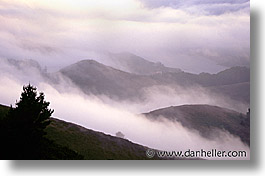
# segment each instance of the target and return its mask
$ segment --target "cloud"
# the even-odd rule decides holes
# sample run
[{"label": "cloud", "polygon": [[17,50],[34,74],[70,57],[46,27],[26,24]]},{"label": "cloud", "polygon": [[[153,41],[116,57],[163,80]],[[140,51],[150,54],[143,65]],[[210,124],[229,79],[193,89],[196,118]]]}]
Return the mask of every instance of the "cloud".
[{"label": "cloud", "polygon": [[184,1],[178,0],[141,0],[147,7],[151,8],[168,7],[176,9],[181,9],[190,13],[193,13],[203,15],[221,15],[225,13],[228,13],[240,11],[249,11],[250,7],[250,3],[249,0],[188,0]]},{"label": "cloud", "polygon": [[[42,64],[53,70],[77,61],[77,60],[88,59],[103,51],[116,52],[130,52],[153,61],[158,61],[174,67],[179,67],[186,71],[195,72],[216,72],[228,67],[236,65],[249,65],[249,44],[250,22],[249,12],[236,6],[248,6],[248,2],[236,3],[218,3],[214,1],[213,3],[205,3],[194,1],[180,1],[175,4],[180,8],[174,8],[170,6],[156,6],[153,8],[149,8],[144,5],[142,1],[133,0],[103,1],[85,1],[57,0],[52,2],[43,0],[37,1],[32,0],[24,1],[13,1],[0,0],[0,56],[6,58],[24,59],[27,58],[36,59]],[[232,10],[228,13],[221,13],[219,9],[228,9],[234,8],[239,10]],[[208,8],[207,13],[200,8],[204,6]],[[210,11],[218,13],[218,15],[211,15]],[[196,4],[191,6],[188,4]],[[190,13],[193,11],[197,13]]]}]

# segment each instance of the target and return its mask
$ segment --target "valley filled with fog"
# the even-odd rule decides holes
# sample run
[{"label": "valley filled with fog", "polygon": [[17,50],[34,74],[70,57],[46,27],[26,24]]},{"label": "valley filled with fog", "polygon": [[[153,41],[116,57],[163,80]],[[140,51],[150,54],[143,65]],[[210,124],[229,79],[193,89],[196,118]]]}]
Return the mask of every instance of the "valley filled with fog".
[{"label": "valley filled with fog", "polygon": [[37,87],[38,91],[43,92],[47,101],[51,103],[50,107],[55,110],[53,117],[113,136],[118,132],[125,134],[125,139],[144,146],[160,150],[209,150],[213,149],[222,150],[246,150],[250,156],[250,37],[250,0],[231,0],[227,2],[216,0],[211,1],[195,0],[180,1],[158,0],[117,0],[113,1],[95,0],[86,1],[78,0],[57,0],[50,2],[44,0],[34,1],[0,0],[0,105],[10,106],[15,104],[19,99],[23,86],[29,84]]},{"label": "valley filled with fog", "polygon": [[[158,120],[145,117],[144,113],[167,107],[186,105],[210,105],[232,110],[232,115],[239,116],[236,111],[246,114],[249,104],[247,104],[247,97],[232,98],[227,94],[213,91],[206,86],[191,82],[181,83],[173,83],[175,79],[171,78],[170,84],[156,78],[164,74],[163,72],[142,76],[117,70],[99,63],[88,61],[89,65],[81,64],[75,64],[52,73],[48,72],[34,60],[19,60],[1,59],[1,79],[0,96],[1,104],[7,105],[14,104],[18,99],[23,86],[29,83],[37,86],[38,90],[45,93],[47,101],[51,102],[51,108],[55,109],[54,117],[81,125],[87,128],[113,135],[120,130],[125,136],[125,138],[139,144],[161,150],[185,150],[189,149],[196,150],[204,149],[235,150],[249,150],[249,144],[242,142],[240,136],[233,134],[221,127],[209,127],[209,131],[213,132],[211,136],[204,136],[195,128],[189,128],[179,121],[173,121],[167,118],[166,114]],[[139,87],[133,88],[135,97],[125,93],[124,96],[113,96],[115,93],[106,94],[116,87],[110,86],[115,80],[126,82],[128,77],[134,86],[136,80]],[[93,71],[95,75],[82,73],[75,78],[82,81],[76,82],[66,75],[62,70],[77,74],[82,70],[79,66],[87,66],[85,69],[88,73]],[[103,86],[101,83],[106,83],[106,80],[101,80],[103,77],[97,75],[104,71],[106,72],[104,78],[109,79],[114,75],[112,83],[106,84],[103,90],[97,90],[95,85],[99,84],[99,88]],[[235,78],[237,84],[241,85],[239,90],[247,85],[241,83],[246,83],[250,78]],[[124,87],[121,86],[116,95],[120,95],[119,91],[130,92],[132,86]],[[184,72],[171,73],[176,77]],[[222,81],[231,81],[229,76]],[[212,89],[214,83],[208,83]],[[214,117],[214,112],[209,113]],[[94,85],[90,81],[95,81]],[[246,75],[248,74],[247,68]]]}]

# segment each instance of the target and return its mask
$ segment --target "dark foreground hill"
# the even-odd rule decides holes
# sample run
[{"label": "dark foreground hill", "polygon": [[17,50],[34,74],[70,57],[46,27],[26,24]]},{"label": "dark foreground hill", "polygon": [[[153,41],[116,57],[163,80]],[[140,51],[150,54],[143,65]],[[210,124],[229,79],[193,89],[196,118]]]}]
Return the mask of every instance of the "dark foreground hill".
[{"label": "dark foreground hill", "polygon": [[[103,160],[107,159],[124,160],[128,159],[129,160],[135,159],[140,160],[148,159],[146,156],[146,151],[148,148],[131,142],[128,140],[104,134],[105,133],[98,132],[91,130],[85,128],[72,123],[65,122],[59,119],[51,118],[51,123],[45,130],[47,133],[46,138],[48,139],[44,141],[43,140],[41,148],[40,146],[42,156],[32,159],[90,159],[88,160],[94,159]],[[4,106],[0,105],[0,121],[8,113],[9,107]],[[8,155],[4,157],[0,155],[0,159],[17,159],[15,158],[11,158]],[[159,159],[154,157],[153,159]]]},{"label": "dark foreground hill", "polygon": [[[9,112],[10,108],[6,106],[0,105],[0,136],[1,140],[0,153],[0,159],[9,160],[23,160],[27,159],[34,160],[44,159],[55,160],[59,159],[70,160],[79,160],[85,158],[81,155],[65,146],[57,144],[53,141],[47,138],[43,138],[38,141],[33,139],[29,141],[25,138],[23,136],[24,131],[20,131],[21,134],[15,133],[24,128],[31,128],[28,126],[21,127],[17,126],[20,122],[13,123],[12,120],[8,120],[7,116]],[[34,141],[34,143],[31,142]]]},{"label": "dark foreground hill", "polygon": [[170,120],[179,122],[185,127],[192,129],[198,130],[200,134],[204,137],[209,138],[215,138],[218,134],[218,130],[225,130],[234,135],[239,137],[246,144],[250,145],[250,121],[249,113],[246,115],[238,112],[223,108],[215,106],[205,105],[182,105],[184,106],[171,107],[157,110],[143,114],[147,117],[154,120],[158,120],[161,118],[165,118]]}]

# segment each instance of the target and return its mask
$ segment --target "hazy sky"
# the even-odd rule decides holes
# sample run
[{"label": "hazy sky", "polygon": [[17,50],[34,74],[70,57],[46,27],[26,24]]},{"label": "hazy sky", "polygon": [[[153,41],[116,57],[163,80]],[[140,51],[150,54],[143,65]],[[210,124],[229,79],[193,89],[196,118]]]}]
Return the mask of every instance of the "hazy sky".
[{"label": "hazy sky", "polygon": [[160,61],[170,66],[179,67],[188,71],[199,72],[204,71],[215,72],[224,69],[224,66],[245,65],[249,64],[250,27],[249,0],[136,0],[0,0],[0,57],[4,58],[27,59],[34,59],[53,70],[82,59],[96,59],[100,51],[121,52],[130,52],[154,61]]}]

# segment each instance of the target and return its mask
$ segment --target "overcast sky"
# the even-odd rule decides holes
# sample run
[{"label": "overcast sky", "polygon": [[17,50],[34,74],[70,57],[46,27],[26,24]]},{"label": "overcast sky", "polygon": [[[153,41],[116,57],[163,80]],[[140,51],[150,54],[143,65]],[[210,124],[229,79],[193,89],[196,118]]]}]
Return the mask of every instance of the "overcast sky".
[{"label": "overcast sky", "polygon": [[100,56],[96,54],[103,51],[116,52],[130,52],[143,57],[149,60],[158,61],[170,66],[179,67],[184,70],[194,72],[200,72],[204,71],[215,72],[231,66],[240,65],[248,65],[250,57],[250,9],[248,0],[126,0],[0,0],[0,57],[4,58],[27,59],[35,59],[52,70],[56,69],[82,59],[95,59]]}]

